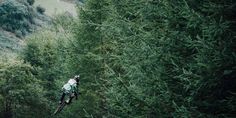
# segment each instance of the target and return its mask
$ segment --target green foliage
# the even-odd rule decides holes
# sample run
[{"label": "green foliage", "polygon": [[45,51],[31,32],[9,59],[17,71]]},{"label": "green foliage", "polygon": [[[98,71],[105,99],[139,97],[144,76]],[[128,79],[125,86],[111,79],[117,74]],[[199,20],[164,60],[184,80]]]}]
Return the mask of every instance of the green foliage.
[{"label": "green foliage", "polygon": [[27,39],[27,44],[22,54],[22,58],[23,58],[25,62],[30,63],[36,70],[34,74],[36,78],[42,81],[41,85],[44,89],[45,92],[44,97],[48,100],[47,104],[50,106],[48,112],[52,114],[54,111],[58,102],[59,98],[61,94],[61,87],[63,86],[64,80],[67,80],[70,76],[71,78],[71,74],[69,71],[70,65],[67,64],[70,60],[68,57],[68,51],[67,46],[69,35],[67,35],[61,34],[47,30],[46,31],[36,32],[38,33],[31,36]]},{"label": "green foliage", "polygon": [[[161,0],[157,1],[137,0],[133,1],[127,0],[87,0],[85,5],[80,8],[79,19],[74,20],[62,15],[54,19],[54,32],[40,32],[30,37],[27,42],[23,55],[24,61],[31,64],[35,70],[32,74],[39,80],[43,82],[41,84],[45,92],[44,96],[48,101],[49,106],[55,105],[57,98],[57,94],[64,80],[71,76],[79,73],[81,76],[81,84],[78,89],[82,92],[78,102],[73,101],[72,105],[66,107],[58,117],[118,117],[151,118],[156,117],[167,118],[172,117],[176,118],[203,117],[219,117],[228,118],[235,117],[236,108],[235,95],[236,90],[235,71],[236,66],[235,41],[236,30],[235,29],[235,2],[231,0],[204,0],[200,1],[196,0]],[[1,93],[0,100],[4,100],[5,93]],[[49,112],[54,109],[51,106]]]},{"label": "green foliage", "polygon": [[37,112],[41,112],[41,114],[34,117],[45,117],[45,111],[47,107],[46,103],[47,103],[46,99],[43,98],[43,93],[44,95],[42,88],[38,83],[39,83],[32,74],[34,70],[31,66],[27,64],[23,64],[22,62],[15,61],[13,62],[4,63],[0,63],[0,72],[1,70],[0,79],[0,84],[1,104],[2,108],[0,114],[1,112],[3,117],[9,117],[7,118],[16,117],[22,117],[29,118],[36,114],[34,113]]},{"label": "green foliage", "polygon": [[[231,83],[235,83],[234,77],[235,59],[235,42],[234,38],[235,34],[235,28],[233,27],[235,18],[233,14],[235,2],[228,0],[211,1],[183,0],[179,1],[171,0],[152,1],[140,0],[136,1],[124,0],[103,1],[87,0],[85,6],[80,11],[80,22],[77,27],[76,44],[75,49],[78,54],[75,64],[79,63],[82,67],[77,70],[84,75],[84,85],[81,87],[92,94],[91,90],[97,93],[94,97],[100,101],[101,109],[92,108],[94,111],[87,110],[90,115],[101,117],[95,110],[99,110],[104,115],[110,117],[209,117],[232,117],[235,110],[235,105],[234,94],[231,92],[236,92],[235,87],[226,87]],[[231,74],[225,75],[226,70],[230,70]]]},{"label": "green foliage", "polygon": [[67,34],[72,34],[72,32],[75,32],[73,28],[77,25],[75,21],[76,21],[72,15],[68,13],[62,13],[64,14],[60,14],[55,16],[54,17],[52,21],[53,23],[53,27],[57,32],[61,32]]},{"label": "green foliage", "polygon": [[98,1],[88,0],[85,8],[80,8],[80,16],[77,26],[76,24],[74,30],[75,36],[75,40],[71,43],[72,53],[72,60],[74,60],[71,64],[75,73],[80,73],[82,79],[80,89],[83,94],[80,98],[79,104],[75,109],[81,116],[88,117],[102,117],[106,112],[106,107],[104,95],[104,88],[101,86],[104,80],[103,74],[104,70],[104,66],[103,64],[104,58],[102,58],[103,52],[100,47],[103,43],[102,37],[103,37],[101,30],[100,31],[102,20],[106,20],[106,13],[108,12],[104,6],[106,6],[108,0],[102,0]]},{"label": "green foliage", "polygon": [[38,32],[37,34],[33,35],[27,39],[27,44],[24,50],[23,55],[23,59],[27,62],[28,62],[32,65],[38,69],[37,77],[50,83],[45,84],[47,85],[46,89],[50,89],[55,88],[50,84],[54,84],[54,80],[58,79],[65,74],[66,71],[62,69],[64,65],[61,61],[65,61],[66,56],[62,53],[59,51],[64,51],[66,52],[63,47],[66,42],[67,41],[63,41],[63,38],[59,36],[56,36],[57,34],[53,32],[47,31],[43,31],[45,32]]}]

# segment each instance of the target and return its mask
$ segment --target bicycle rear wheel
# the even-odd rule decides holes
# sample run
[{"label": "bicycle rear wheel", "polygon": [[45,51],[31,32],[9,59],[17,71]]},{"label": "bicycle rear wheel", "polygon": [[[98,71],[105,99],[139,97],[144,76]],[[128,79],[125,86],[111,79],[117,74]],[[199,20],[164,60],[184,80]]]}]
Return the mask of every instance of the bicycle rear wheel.
[{"label": "bicycle rear wheel", "polygon": [[54,115],[55,115],[61,111],[63,109],[66,104],[65,100],[63,103],[59,105],[57,109],[55,110]]}]

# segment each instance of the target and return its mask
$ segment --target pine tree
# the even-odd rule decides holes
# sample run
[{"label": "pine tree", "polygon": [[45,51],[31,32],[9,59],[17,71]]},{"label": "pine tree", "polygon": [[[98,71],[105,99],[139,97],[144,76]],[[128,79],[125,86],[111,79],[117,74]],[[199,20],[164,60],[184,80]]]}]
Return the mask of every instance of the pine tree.
[{"label": "pine tree", "polygon": [[106,7],[109,3],[105,0],[96,1],[94,0],[87,0],[85,6],[80,9],[80,13],[78,25],[75,28],[76,33],[75,40],[72,45],[73,51],[73,61],[70,65],[74,65],[74,70],[73,68],[75,74],[81,74],[81,83],[80,87],[82,95],[81,94],[80,102],[78,108],[74,108],[74,110],[79,111],[80,115],[88,117],[102,117],[106,112],[106,107],[103,88],[104,82],[104,60],[105,62],[104,53],[102,47],[104,42],[103,39],[103,34],[101,31],[101,27],[102,23],[106,18],[107,12]]}]

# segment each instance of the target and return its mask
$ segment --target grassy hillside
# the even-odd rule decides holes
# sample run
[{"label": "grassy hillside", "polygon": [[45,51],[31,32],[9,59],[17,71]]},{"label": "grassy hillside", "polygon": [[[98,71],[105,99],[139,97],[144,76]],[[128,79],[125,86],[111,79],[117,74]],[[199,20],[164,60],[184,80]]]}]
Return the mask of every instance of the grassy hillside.
[{"label": "grassy hillside", "polygon": [[[25,36],[30,34],[39,28],[43,26],[47,26],[50,21],[50,19],[47,15],[51,16],[51,17],[61,13],[68,12],[72,15],[75,16],[77,15],[76,12],[75,4],[73,2],[64,0],[65,1],[57,0],[35,0],[35,3],[30,0],[1,0],[0,3],[0,55],[4,54],[17,51],[21,46],[20,43]],[[41,10],[45,9],[47,11],[40,13],[40,12],[38,8]],[[31,1],[32,3],[29,2]],[[19,12],[14,12],[17,11]]]},{"label": "grassy hillside", "polygon": [[50,18],[46,16],[42,13],[39,13],[34,6],[32,6],[33,3],[28,2],[30,1],[22,0],[4,0],[0,2],[0,50],[0,54],[5,54],[11,52],[15,52],[21,47],[20,44],[21,43],[23,38],[33,32],[37,29],[48,24],[50,22]]},{"label": "grassy hillside", "polygon": [[75,4],[72,3],[68,1],[68,2],[60,0],[36,0],[35,3],[34,7],[35,6],[41,6],[45,8],[46,9],[45,14],[49,15],[50,16],[51,16],[62,13],[67,12],[68,12],[74,16],[78,15],[76,13],[76,11]]},{"label": "grassy hillside", "polygon": [[15,34],[5,31],[1,29],[0,30],[0,55],[8,55],[9,53],[13,53],[18,52],[20,48],[23,43],[22,39],[16,37]]}]

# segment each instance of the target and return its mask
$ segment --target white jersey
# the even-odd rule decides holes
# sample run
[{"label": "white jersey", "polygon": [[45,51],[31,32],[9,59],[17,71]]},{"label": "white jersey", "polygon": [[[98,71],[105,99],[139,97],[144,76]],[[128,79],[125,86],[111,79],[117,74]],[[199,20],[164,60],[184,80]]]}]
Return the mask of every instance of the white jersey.
[{"label": "white jersey", "polygon": [[72,86],[76,86],[76,82],[77,83],[75,79],[71,79],[67,82]]},{"label": "white jersey", "polygon": [[72,89],[73,90],[76,88],[77,84],[76,80],[75,79],[71,79],[63,86],[62,90],[63,89],[65,93],[70,93]]}]

